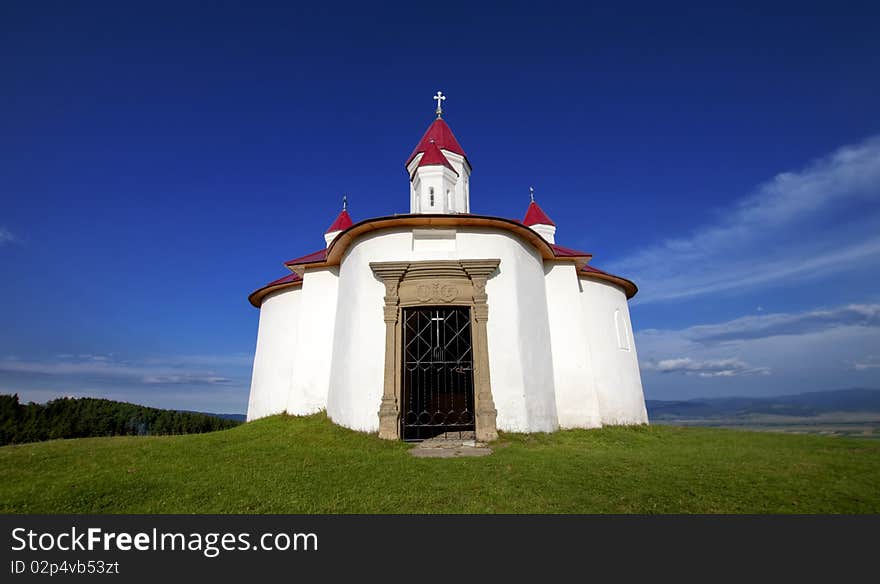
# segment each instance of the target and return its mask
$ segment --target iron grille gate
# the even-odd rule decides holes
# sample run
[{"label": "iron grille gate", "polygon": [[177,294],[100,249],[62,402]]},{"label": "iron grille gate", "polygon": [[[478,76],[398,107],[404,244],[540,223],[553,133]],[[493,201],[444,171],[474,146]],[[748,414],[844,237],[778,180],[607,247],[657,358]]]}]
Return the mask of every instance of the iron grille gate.
[{"label": "iron grille gate", "polygon": [[403,399],[401,420],[403,440],[420,440],[430,438],[449,432],[474,431],[473,356],[469,307],[420,307],[403,309],[403,368],[402,375]]}]

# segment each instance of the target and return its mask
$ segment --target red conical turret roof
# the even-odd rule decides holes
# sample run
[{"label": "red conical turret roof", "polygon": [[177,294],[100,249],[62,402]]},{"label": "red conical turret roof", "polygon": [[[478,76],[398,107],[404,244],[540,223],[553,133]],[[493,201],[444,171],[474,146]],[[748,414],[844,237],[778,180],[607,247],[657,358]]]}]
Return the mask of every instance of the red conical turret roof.
[{"label": "red conical turret roof", "polygon": [[418,165],[419,167],[435,165],[442,165],[457,173],[449,161],[437,145],[437,144],[432,141],[428,145]]},{"label": "red conical turret roof", "polygon": [[439,148],[458,154],[466,158],[466,154],[456,139],[451,130],[444,120],[437,118],[429,127],[407,160],[405,165],[408,166],[418,153],[427,151],[432,142]]},{"label": "red conical turret roof", "polygon": [[353,222],[351,218],[346,209],[343,209],[334,221],[330,226],[325,233],[329,233],[337,231],[342,231],[353,225]]},{"label": "red conical turret roof", "polygon": [[531,201],[526,214],[522,222],[524,225],[529,226],[540,224],[545,225],[550,225],[555,226],[555,224],[539,206],[536,202]]}]

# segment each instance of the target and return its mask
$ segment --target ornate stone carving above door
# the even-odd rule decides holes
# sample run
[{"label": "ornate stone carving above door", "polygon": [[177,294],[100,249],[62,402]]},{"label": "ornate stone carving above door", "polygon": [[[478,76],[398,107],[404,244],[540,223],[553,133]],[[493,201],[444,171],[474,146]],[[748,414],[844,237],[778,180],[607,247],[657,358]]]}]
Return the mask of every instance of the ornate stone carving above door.
[{"label": "ornate stone carving above door", "polygon": [[432,301],[449,303],[455,300],[460,294],[458,287],[450,283],[443,283],[439,281],[435,281],[429,284],[419,284],[416,289],[416,298],[421,302],[426,303]]}]

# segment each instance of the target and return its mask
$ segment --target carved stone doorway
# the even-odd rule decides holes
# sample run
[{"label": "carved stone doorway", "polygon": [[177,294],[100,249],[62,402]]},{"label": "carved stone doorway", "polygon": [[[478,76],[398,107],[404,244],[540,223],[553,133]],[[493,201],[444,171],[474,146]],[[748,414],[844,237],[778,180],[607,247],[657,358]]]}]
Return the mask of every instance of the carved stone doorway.
[{"label": "carved stone doorway", "polygon": [[[474,429],[477,441],[486,442],[497,439],[496,414],[489,373],[487,326],[489,310],[485,288],[488,278],[497,270],[500,259],[476,259],[472,260],[445,260],[410,262],[374,262],[369,266],[386,287],[383,312],[386,325],[384,383],[383,395],[379,411],[380,437],[387,439],[407,438],[404,427],[414,425],[406,419],[408,405],[403,401],[412,394],[404,394],[404,337],[403,322],[408,314],[427,314],[407,311],[412,308],[442,310],[443,314],[456,315],[457,322],[467,314],[467,325],[462,324],[461,330],[471,334],[471,369],[469,373],[473,403],[469,411],[474,417]],[[444,375],[464,375],[466,365],[456,364],[440,373]],[[441,402],[430,407],[439,408],[447,407]],[[437,314],[432,318],[445,318]]]}]

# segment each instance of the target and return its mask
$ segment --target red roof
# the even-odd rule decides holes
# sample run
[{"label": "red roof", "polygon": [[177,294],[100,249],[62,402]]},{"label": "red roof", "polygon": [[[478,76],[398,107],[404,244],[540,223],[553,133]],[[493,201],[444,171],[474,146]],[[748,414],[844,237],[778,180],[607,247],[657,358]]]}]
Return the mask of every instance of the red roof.
[{"label": "red roof", "polygon": [[250,294],[248,298],[252,305],[259,307],[260,305],[256,300],[256,296],[267,289],[287,284],[292,284],[301,283],[302,279],[301,276],[295,273],[291,273],[283,277],[268,283]]},{"label": "red roof", "polygon": [[436,119],[429,127],[405,163],[407,167],[419,152],[427,152],[432,141],[437,147],[460,155],[466,158],[466,154],[456,139],[448,125],[441,119]]},{"label": "red roof", "polygon": [[443,165],[457,173],[435,142],[430,142],[427,147],[419,163],[418,167],[437,165]]},{"label": "red roof", "polygon": [[273,281],[265,285],[261,289],[281,284],[289,283],[294,281],[301,280],[301,276],[295,273],[292,273]]},{"label": "red roof", "polygon": [[594,267],[587,264],[582,269],[583,272],[592,273],[597,273],[601,274],[610,275],[612,275],[602,270]]},{"label": "red roof", "polygon": [[347,211],[348,210],[343,209],[334,221],[330,226],[325,233],[329,233],[337,231],[342,231],[353,225],[353,221]]},{"label": "red roof", "polygon": [[325,248],[304,256],[287,261],[284,265],[288,266],[311,263],[324,261],[327,256],[327,249]]},{"label": "red roof", "polygon": [[526,214],[522,222],[525,226],[530,226],[538,224],[549,225],[555,226],[555,224],[538,205],[535,201],[531,201]]},{"label": "red roof", "polygon": [[550,244],[550,248],[551,247],[556,257],[576,257],[593,256],[590,253],[581,251],[555,244]]}]

